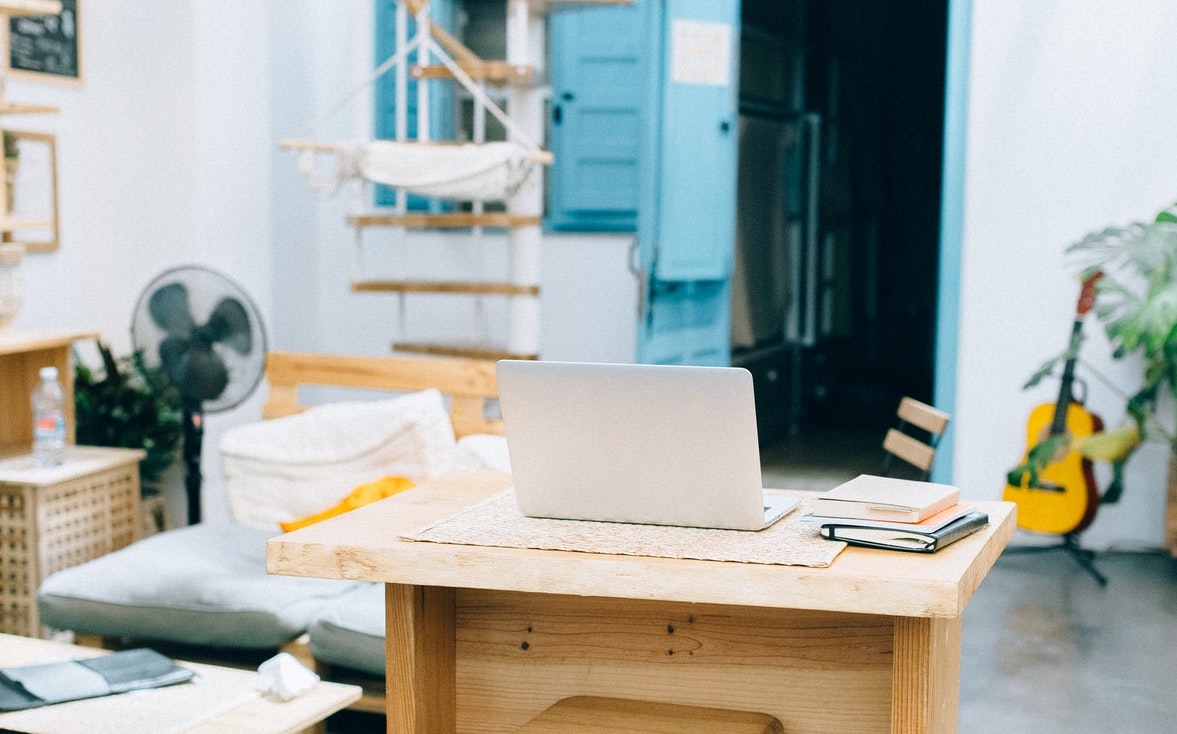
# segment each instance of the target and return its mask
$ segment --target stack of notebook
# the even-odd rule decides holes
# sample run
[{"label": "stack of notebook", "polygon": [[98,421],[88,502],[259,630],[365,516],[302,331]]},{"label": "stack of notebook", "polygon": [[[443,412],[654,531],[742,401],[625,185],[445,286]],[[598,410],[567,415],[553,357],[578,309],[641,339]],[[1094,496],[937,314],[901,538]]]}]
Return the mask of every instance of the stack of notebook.
[{"label": "stack of notebook", "polygon": [[988,523],[988,515],[960,501],[960,489],[949,485],[868,475],[861,475],[828,491],[815,501],[812,512],[803,518],[803,522],[819,525],[822,537],[861,546],[920,552],[933,552],[980,529]]}]

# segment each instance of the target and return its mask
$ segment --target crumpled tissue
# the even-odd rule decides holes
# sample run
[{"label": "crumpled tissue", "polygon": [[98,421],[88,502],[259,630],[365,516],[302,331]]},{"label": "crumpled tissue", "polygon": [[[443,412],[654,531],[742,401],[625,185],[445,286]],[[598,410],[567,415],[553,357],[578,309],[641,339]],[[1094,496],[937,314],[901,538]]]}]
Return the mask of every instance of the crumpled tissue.
[{"label": "crumpled tissue", "polygon": [[258,669],[265,683],[265,693],[283,701],[288,701],[309,691],[320,681],[320,677],[289,653],[282,652],[262,663]]}]

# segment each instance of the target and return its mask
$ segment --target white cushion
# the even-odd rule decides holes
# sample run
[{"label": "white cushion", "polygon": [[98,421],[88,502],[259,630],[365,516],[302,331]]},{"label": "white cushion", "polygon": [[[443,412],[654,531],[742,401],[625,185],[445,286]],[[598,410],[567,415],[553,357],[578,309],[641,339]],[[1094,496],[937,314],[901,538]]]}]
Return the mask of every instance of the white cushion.
[{"label": "white cushion", "polygon": [[510,474],[509,456],[505,437],[500,435],[482,434],[471,434],[458,439],[454,463],[451,468],[455,471],[488,469]]},{"label": "white cushion", "polygon": [[457,447],[442,395],[433,389],[384,400],[333,403],[314,407],[301,414],[234,427],[224,435],[219,445],[230,510],[237,523],[274,530],[280,522],[295,520],[330,508],[361,484],[387,476],[403,476],[417,483],[443,474],[453,466]]},{"label": "white cushion", "polygon": [[326,606],[307,629],[311,654],[318,660],[377,675],[385,674],[385,592],[383,583],[366,583],[352,589],[346,594]]}]

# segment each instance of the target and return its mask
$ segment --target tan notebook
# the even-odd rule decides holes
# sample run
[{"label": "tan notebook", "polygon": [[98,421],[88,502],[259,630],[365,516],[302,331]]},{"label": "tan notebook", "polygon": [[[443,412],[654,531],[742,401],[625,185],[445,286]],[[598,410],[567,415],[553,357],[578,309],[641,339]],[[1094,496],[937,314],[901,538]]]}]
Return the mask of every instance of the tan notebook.
[{"label": "tan notebook", "polygon": [[863,474],[830,490],[814,501],[813,514],[828,517],[852,518],[895,521],[900,522],[918,522],[957,503],[960,495],[959,488],[949,485]]}]

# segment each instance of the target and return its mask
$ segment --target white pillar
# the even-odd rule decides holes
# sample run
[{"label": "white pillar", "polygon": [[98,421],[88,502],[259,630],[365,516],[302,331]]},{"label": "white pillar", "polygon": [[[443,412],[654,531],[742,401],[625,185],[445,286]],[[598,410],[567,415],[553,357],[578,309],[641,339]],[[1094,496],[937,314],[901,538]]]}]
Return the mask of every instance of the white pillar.
[{"label": "white pillar", "polygon": [[[533,15],[526,0],[509,0],[507,23],[507,62],[514,65],[532,66],[535,71],[534,84],[511,84],[508,94],[508,114],[532,140],[542,143],[544,137],[546,82],[546,19],[541,15]],[[510,228],[508,238],[508,251],[511,283],[537,286],[540,282],[540,245],[542,237],[541,226]],[[510,319],[507,349],[514,353],[539,353],[539,297],[517,296],[511,299]],[[544,171],[542,166],[536,165],[519,189],[506,203],[509,213],[526,216],[542,216]]]}]

